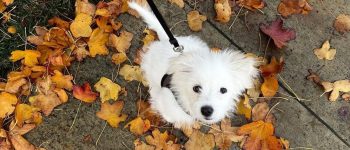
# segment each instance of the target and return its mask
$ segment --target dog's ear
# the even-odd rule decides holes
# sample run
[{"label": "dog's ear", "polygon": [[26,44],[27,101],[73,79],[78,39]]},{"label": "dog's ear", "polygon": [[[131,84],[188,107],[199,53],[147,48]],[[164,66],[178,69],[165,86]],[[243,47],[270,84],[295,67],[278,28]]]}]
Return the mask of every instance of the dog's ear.
[{"label": "dog's ear", "polygon": [[171,84],[172,74],[166,74],[162,77],[161,82],[161,87],[163,87],[170,88]]}]

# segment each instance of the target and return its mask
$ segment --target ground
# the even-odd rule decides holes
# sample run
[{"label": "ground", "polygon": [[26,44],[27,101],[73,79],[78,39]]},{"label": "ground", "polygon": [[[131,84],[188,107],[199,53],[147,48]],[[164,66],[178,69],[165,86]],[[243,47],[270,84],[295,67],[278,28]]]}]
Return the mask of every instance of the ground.
[{"label": "ground", "polygon": [[[340,13],[350,14],[350,1],[344,0],[309,0],[314,9],[309,15],[295,15],[284,20],[286,26],[296,30],[297,38],[288,43],[287,47],[277,51],[267,48],[267,56],[278,53],[285,58],[285,66],[280,76],[281,86],[279,94],[290,100],[275,99],[282,102],[276,106],[274,113],[277,119],[276,124],[276,135],[288,139],[292,148],[309,149],[350,149],[350,115],[338,115],[339,108],[350,110],[350,103],[340,100],[333,102],[329,102],[327,93],[322,95],[323,90],[306,78],[309,69],[317,71],[324,80],[333,81],[350,78],[350,55],[349,51],[350,45],[350,33],[340,35],[333,27],[333,22]],[[279,2],[275,0],[266,0],[267,6],[261,11],[252,12],[243,9],[231,29],[228,28],[236,16],[233,15],[230,22],[226,24],[219,23],[214,20],[215,14],[213,7],[213,1],[202,1],[188,0],[185,5],[185,9],[181,9],[165,1],[157,0],[156,4],[174,33],[178,35],[197,35],[205,41],[212,47],[229,48],[246,52],[250,52],[260,55],[264,54],[268,38],[259,31],[259,24],[275,20],[279,16],[276,9]],[[97,104],[88,105],[82,104],[71,97],[68,103],[59,107],[48,117],[44,117],[44,123],[26,135],[27,139],[34,144],[49,149],[133,149],[133,141],[135,137],[126,129],[122,128],[125,123],[119,128],[113,128],[107,125],[103,133],[99,136],[105,125],[104,121],[97,118],[95,114],[100,108]],[[57,3],[38,0],[20,2],[20,6],[14,10],[19,22],[25,18],[38,20],[38,23],[22,23],[17,22],[16,27],[27,26],[26,34],[30,34],[34,25],[45,25],[44,21],[56,14],[62,17],[73,18],[74,1],[62,0],[65,2]],[[112,78],[116,74],[117,66],[111,63],[111,56],[99,56],[93,59],[89,58],[80,63],[74,63],[69,70],[75,77],[76,83],[80,84],[85,81],[96,83],[101,76]],[[141,93],[137,91],[139,83],[135,82],[127,83],[118,76],[117,82],[127,87],[128,97],[120,97],[125,103],[124,112],[130,115],[126,123],[136,116],[135,102],[140,98],[147,98],[147,89],[142,88]],[[136,50],[141,46],[141,35],[146,25],[140,20],[126,14],[121,16],[124,29],[135,34],[128,58],[134,58]],[[25,30],[20,30],[17,38],[0,41],[1,70],[12,68],[12,64],[7,61],[8,49],[23,48],[23,42],[19,37],[24,34]],[[190,31],[186,22],[186,12],[196,9],[208,17],[201,32],[195,33]],[[313,49],[319,48],[325,40],[330,40],[332,47],[337,49],[336,58],[332,61],[320,61],[313,53]],[[38,12],[29,13],[22,18],[26,8],[31,9],[35,8]],[[180,133],[174,130],[182,142],[186,140]],[[240,125],[240,120],[235,117],[233,121],[235,125]],[[48,12],[45,16],[41,16],[41,11]],[[50,5],[57,6],[57,9],[47,9],[54,8]],[[1,71],[3,78],[6,71]],[[300,99],[295,98],[296,94]],[[58,7],[64,5],[67,7]]]}]

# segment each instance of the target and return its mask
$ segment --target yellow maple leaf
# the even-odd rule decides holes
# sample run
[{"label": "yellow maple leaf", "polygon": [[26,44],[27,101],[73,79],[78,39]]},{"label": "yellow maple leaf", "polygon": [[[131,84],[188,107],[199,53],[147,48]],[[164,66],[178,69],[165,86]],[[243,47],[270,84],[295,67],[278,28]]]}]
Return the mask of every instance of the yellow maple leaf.
[{"label": "yellow maple leaf", "polygon": [[138,136],[143,134],[149,130],[151,126],[150,121],[147,119],[144,120],[140,117],[138,117],[136,118],[128,123],[128,124],[125,125],[124,128],[130,127],[130,132],[134,133],[135,135],[139,135]]},{"label": "yellow maple leaf", "polygon": [[89,15],[84,13],[80,13],[78,14],[77,14],[74,20],[71,24],[70,26],[70,30],[75,38],[82,37],[90,37],[90,36],[92,33],[92,28],[90,26],[92,22],[92,16]]},{"label": "yellow maple leaf", "polygon": [[0,114],[0,119],[3,118],[4,118],[9,115],[12,114],[15,109],[15,104],[16,104],[18,100],[16,96],[12,94],[5,92],[1,92],[0,95],[0,107],[1,105]]},{"label": "yellow maple leaf", "polygon": [[185,149],[188,150],[209,149],[213,149],[215,145],[214,136],[213,134],[206,134],[202,133],[198,130],[194,130],[194,131],[189,138],[189,139],[185,144]]},{"label": "yellow maple leaf", "polygon": [[251,117],[251,112],[252,108],[249,103],[249,97],[245,94],[244,93],[244,98],[240,99],[240,100],[237,106],[237,113],[243,115],[248,119],[252,118]]},{"label": "yellow maple leaf", "polygon": [[97,54],[102,55],[107,55],[109,52],[106,46],[106,42],[107,44],[109,34],[103,31],[105,30],[98,28],[96,28],[92,33],[88,42],[89,49],[91,57],[95,57]]},{"label": "yellow maple leaf", "polygon": [[65,90],[59,88],[55,88],[53,91],[56,93],[62,103],[66,103],[68,100],[68,96]]},{"label": "yellow maple leaf", "polygon": [[56,86],[57,87],[59,88],[63,88],[70,91],[71,89],[72,91],[73,83],[72,85],[73,76],[69,75],[63,75],[60,71],[56,70],[54,70],[54,76],[51,77],[52,81]]},{"label": "yellow maple leaf", "polygon": [[101,77],[100,79],[94,86],[97,92],[98,90],[100,97],[102,103],[111,99],[115,101],[116,100],[118,99],[119,92],[121,91],[121,87],[120,86],[109,79],[105,77]]},{"label": "yellow maple leaf", "polygon": [[145,137],[147,143],[156,147],[156,150],[167,149],[167,141],[169,137],[169,136],[166,130],[164,133],[161,133],[158,129],[154,129],[156,130],[152,131],[152,135],[149,135]]},{"label": "yellow maple leaf", "polygon": [[146,29],[142,32],[146,34],[146,36],[142,39],[143,43],[143,47],[146,47],[147,46],[152,42],[158,39],[157,34],[155,31],[148,29]]},{"label": "yellow maple leaf", "polygon": [[124,53],[116,53],[112,55],[112,62],[119,65],[120,64],[127,60],[127,55]]},{"label": "yellow maple leaf", "polygon": [[203,21],[207,20],[207,17],[203,15],[200,15],[198,11],[194,10],[195,11],[190,11],[187,15],[187,20],[189,27],[192,31],[200,31],[202,29],[202,25]]},{"label": "yellow maple leaf", "polygon": [[24,123],[31,123],[40,124],[42,121],[42,117],[40,112],[40,109],[26,104],[20,104],[16,106],[15,113],[15,118],[17,125],[21,127]]},{"label": "yellow maple leaf", "polygon": [[146,86],[147,84],[146,80],[144,79],[142,75],[141,68],[138,66],[131,66],[126,64],[126,65],[123,66],[120,70],[119,74],[124,77],[125,80],[127,81],[131,81],[135,80],[141,82]]},{"label": "yellow maple leaf", "polygon": [[29,97],[29,101],[31,104],[31,105],[35,107],[40,108],[44,115],[46,116],[50,115],[54,108],[63,103],[61,102],[60,98],[57,95],[57,94],[52,91],[50,91],[46,94],[41,94],[34,96]]},{"label": "yellow maple leaf", "polygon": [[118,36],[114,34],[111,34],[109,38],[109,40],[113,47],[119,52],[124,53],[128,50],[131,45],[132,37],[133,39],[133,34],[129,32],[125,31],[121,31],[120,35]]},{"label": "yellow maple leaf", "polygon": [[350,80],[341,80],[337,81],[333,82],[335,83],[327,82],[322,82],[321,84],[324,88],[325,92],[331,92],[330,97],[329,95],[329,100],[332,101],[336,101],[339,96],[339,92],[350,92]]},{"label": "yellow maple leaf", "polygon": [[11,53],[10,61],[15,62],[24,58],[24,60],[23,64],[27,66],[36,66],[34,65],[38,64],[38,57],[42,56],[41,55],[39,51],[33,50],[23,50],[25,51],[20,50],[16,50]]},{"label": "yellow maple leaf", "polygon": [[126,114],[122,114],[121,112],[124,105],[124,102],[122,101],[118,101],[111,104],[108,102],[102,103],[101,108],[101,110],[95,114],[99,117],[99,118],[105,120],[113,127],[117,128],[119,125],[119,123],[126,120],[127,116]]},{"label": "yellow maple leaf", "polygon": [[320,59],[333,60],[335,56],[336,52],[336,49],[332,49],[330,48],[330,44],[328,40],[324,42],[321,48],[317,49],[314,50],[314,54]]},{"label": "yellow maple leaf", "polygon": [[218,125],[214,124],[209,132],[210,133],[214,135],[216,145],[221,149],[229,149],[231,146],[233,141],[234,142],[241,142],[244,138],[244,136],[240,136],[236,134],[236,129],[237,131],[238,127],[231,127],[231,120],[228,117],[221,121],[221,123],[220,128]]}]

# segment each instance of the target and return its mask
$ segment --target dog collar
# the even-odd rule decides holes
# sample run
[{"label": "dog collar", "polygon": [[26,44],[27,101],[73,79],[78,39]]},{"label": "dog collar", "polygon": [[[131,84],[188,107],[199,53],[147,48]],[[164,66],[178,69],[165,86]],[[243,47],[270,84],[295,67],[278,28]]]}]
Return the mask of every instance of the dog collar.
[{"label": "dog collar", "polygon": [[183,111],[189,115],[189,113],[182,107],[183,106],[179,104],[178,99],[178,98],[175,91],[171,89],[171,84],[172,74],[164,74],[161,80],[161,87],[164,87],[170,89],[170,90],[173,94],[175,98],[175,99],[180,107],[184,110]]}]

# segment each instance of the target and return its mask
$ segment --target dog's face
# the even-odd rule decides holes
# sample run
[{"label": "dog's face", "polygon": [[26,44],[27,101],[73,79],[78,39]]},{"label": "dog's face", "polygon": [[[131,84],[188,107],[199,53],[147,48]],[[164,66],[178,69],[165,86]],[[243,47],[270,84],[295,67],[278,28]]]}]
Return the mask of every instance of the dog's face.
[{"label": "dog's face", "polygon": [[254,67],[255,61],[251,58],[247,58],[241,53],[229,51],[221,51],[223,52],[193,53],[183,54],[173,61],[172,66],[173,71],[172,80],[172,88],[177,95],[180,104],[192,117],[205,123],[214,123],[219,121],[222,119],[235,109],[236,98],[238,98],[242,91],[251,86],[253,77],[257,74],[256,68]]}]

